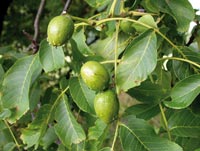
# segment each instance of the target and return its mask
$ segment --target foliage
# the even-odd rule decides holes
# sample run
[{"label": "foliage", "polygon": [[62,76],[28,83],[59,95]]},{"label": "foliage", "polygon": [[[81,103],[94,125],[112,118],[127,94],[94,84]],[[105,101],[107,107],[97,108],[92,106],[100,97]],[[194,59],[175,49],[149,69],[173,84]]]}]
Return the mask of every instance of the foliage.
[{"label": "foliage", "polygon": [[[6,17],[1,37],[0,58],[0,150],[6,151],[19,150],[32,150],[67,151],[71,150],[104,151],[122,150],[127,151],[196,151],[200,150],[200,63],[200,47],[199,35],[200,31],[199,24],[200,18],[187,0],[176,0],[172,1],[160,0],[128,0],[124,1],[118,0],[109,1],[101,0],[78,0],[72,1],[67,11],[73,20],[75,28],[72,36],[64,45],[55,47],[47,42],[47,25],[52,18],[62,13],[64,2],[51,0],[46,2],[40,21],[40,33],[37,40],[39,47],[37,52],[27,49],[31,41],[20,32],[24,29],[29,33],[34,33],[33,20],[39,5],[39,1],[26,2],[17,0],[11,4]],[[119,114],[111,123],[106,124],[95,114],[94,101],[96,94],[111,89],[117,93],[120,107]],[[109,75],[109,84],[98,92],[90,89],[82,78],[80,73],[82,65],[89,61],[95,61],[103,64]],[[192,32],[188,33],[189,25],[193,20],[197,23]],[[130,23],[122,28],[121,22]],[[131,32],[123,28],[132,28]],[[113,107],[109,107],[112,113]]]}]

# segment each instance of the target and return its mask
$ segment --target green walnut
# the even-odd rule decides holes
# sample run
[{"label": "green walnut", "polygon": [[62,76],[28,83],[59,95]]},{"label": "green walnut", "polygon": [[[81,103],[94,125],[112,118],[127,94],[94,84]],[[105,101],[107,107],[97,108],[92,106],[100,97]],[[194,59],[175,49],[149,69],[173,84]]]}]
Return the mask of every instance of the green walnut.
[{"label": "green walnut", "polygon": [[131,34],[135,32],[135,30],[133,26],[132,27],[133,23],[131,22],[126,20],[122,20],[120,23],[120,28],[124,33]]},{"label": "green walnut", "polygon": [[101,91],[107,87],[109,82],[109,75],[107,70],[103,65],[98,62],[94,61],[87,61],[81,68],[81,69],[80,73],[83,80],[87,86],[91,89],[95,91]]},{"label": "green walnut", "polygon": [[94,108],[97,116],[103,121],[107,124],[108,124],[114,120],[118,115],[119,109],[119,102],[117,96],[114,91],[110,90],[107,90],[107,91],[99,93],[95,96],[94,103]]},{"label": "green walnut", "polygon": [[51,45],[55,46],[59,46],[63,45],[71,38],[74,31],[74,24],[70,16],[68,15],[59,15],[61,16],[57,16],[52,19],[51,20],[48,25],[47,32],[47,40]]}]

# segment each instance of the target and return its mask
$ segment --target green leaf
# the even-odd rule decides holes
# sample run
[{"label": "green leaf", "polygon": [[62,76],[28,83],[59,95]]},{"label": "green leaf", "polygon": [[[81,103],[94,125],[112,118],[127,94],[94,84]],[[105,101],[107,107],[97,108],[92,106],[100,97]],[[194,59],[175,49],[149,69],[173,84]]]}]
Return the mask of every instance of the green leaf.
[{"label": "green leaf", "polygon": [[94,107],[93,103],[95,95],[95,92],[89,89],[82,80],[81,78],[73,77],[75,78],[71,78],[69,84],[70,92],[72,97],[74,101],[78,106],[80,109],[86,112],[93,114],[95,113],[94,111]]},{"label": "green leaf", "polygon": [[0,84],[2,82],[4,74],[4,70],[1,64],[0,65]]},{"label": "green leaf", "polygon": [[119,90],[123,90],[126,91],[131,88],[140,85],[141,82],[147,79],[147,76],[153,71],[156,66],[157,60],[156,40],[156,36],[154,32],[149,30],[136,38],[131,42],[125,50],[125,52],[120,63],[119,64],[117,68],[116,81],[117,87]]},{"label": "green leaf", "polygon": [[[163,0],[150,0],[151,5],[150,4],[151,8],[150,8],[152,11],[152,7],[154,10],[156,10],[155,8],[159,9],[160,12],[166,13],[173,17],[176,22],[178,31],[180,32],[184,32],[188,30],[190,23],[194,19],[195,15],[194,11],[189,1],[187,0],[175,0],[171,1]],[[146,5],[147,7],[149,6],[147,5]],[[153,8],[152,5],[153,5],[154,5]]]},{"label": "green leaf", "polygon": [[168,89],[162,88],[163,87],[157,84],[155,84],[149,81],[144,81],[140,86],[133,88],[128,91],[128,94],[135,98],[139,101],[144,102],[148,104],[150,104],[155,103],[153,104],[160,102],[161,99],[166,97],[168,94]]},{"label": "green leaf", "polygon": [[111,1],[107,0],[85,0],[91,7],[98,8],[107,4]]},{"label": "green leaf", "polygon": [[182,146],[184,151],[197,151],[195,149],[199,148],[200,147],[200,143],[199,138],[195,138],[185,137],[176,137],[175,140],[178,144]]},{"label": "green leaf", "polygon": [[36,72],[38,76],[38,74],[41,70],[41,68],[38,55],[32,55],[20,59],[9,69],[5,75],[3,82],[3,93],[2,98],[1,100],[4,108],[13,109],[13,107],[15,111],[12,114],[10,118],[8,119],[10,123],[14,123],[17,120],[27,112],[29,108],[29,91],[32,80],[36,77]]},{"label": "green leaf", "polygon": [[172,114],[168,120],[168,124],[169,128],[171,134],[178,136],[185,137],[200,137],[200,116],[196,115],[189,110],[183,110],[176,112],[173,115]]},{"label": "green leaf", "polygon": [[55,140],[56,142],[57,136],[55,132],[54,127],[49,127],[51,128],[47,128],[49,129],[47,130],[45,135],[44,136],[41,140],[40,145],[42,145],[44,150],[48,150],[47,149]]},{"label": "green leaf", "polygon": [[[145,15],[139,18],[138,21],[151,27],[152,28],[157,28],[157,26],[156,22],[155,22],[153,17],[151,15],[147,14],[148,15]],[[149,28],[143,26],[136,23],[132,25],[136,30],[136,31],[141,32],[143,32],[149,29]]]},{"label": "green leaf", "polygon": [[121,122],[120,127],[119,134],[123,149],[126,151],[183,151],[181,147],[175,143],[168,140],[169,139],[162,138],[156,135],[152,127],[145,121],[144,120],[135,118],[135,116],[128,116],[124,119],[126,122],[125,124]]},{"label": "green leaf", "polygon": [[171,95],[172,101],[168,102],[164,102],[164,104],[168,107],[176,109],[180,109],[188,107],[190,105],[200,92],[200,75],[193,75],[189,77],[184,79],[176,84],[173,89],[172,88]]},{"label": "green leaf", "polygon": [[35,145],[35,149],[37,148],[40,142],[41,137],[43,136],[46,130],[48,122],[47,121],[48,118],[50,113],[49,114],[51,106],[49,105],[43,105],[37,113],[36,117],[35,118],[32,123],[29,124],[27,128],[21,130],[22,133],[20,137],[25,145],[26,144],[27,144],[26,149],[32,147],[34,145]]},{"label": "green leaf", "polygon": [[186,78],[191,75],[192,75],[192,72],[190,64],[180,61],[173,60],[172,64],[173,62],[173,69],[174,73],[179,80],[185,79]]},{"label": "green leaf", "polygon": [[7,143],[3,148],[3,151],[13,151],[15,149],[16,145],[14,142],[9,142],[11,143]]},{"label": "green leaf", "polygon": [[90,50],[90,49],[86,43],[86,38],[84,32],[85,32],[84,28],[80,28],[82,29],[76,30],[76,31],[73,35],[73,40],[76,42],[78,50],[83,54],[85,55],[89,55],[90,53],[90,55],[94,53]]},{"label": "green leaf", "polygon": [[64,54],[62,46],[58,47],[55,47],[51,45],[45,40],[43,40],[40,44],[39,55],[40,61],[44,70],[46,71],[44,72],[49,72],[60,68],[64,66],[65,62]]},{"label": "green leaf", "polygon": [[[110,36],[102,40],[101,39],[96,41],[95,43],[91,44],[90,48],[98,55],[103,57],[104,59],[109,60],[113,60],[115,57],[115,39],[116,37],[114,32],[113,36]],[[119,33],[118,40],[118,48],[117,52],[118,54],[116,55],[119,55],[125,48],[127,44],[127,35],[126,35],[122,33],[120,35]]]},{"label": "green leaf", "polygon": [[77,122],[71,111],[71,110],[68,104],[68,100],[66,96],[63,96],[60,101],[56,109],[55,115],[55,119],[57,122],[54,127],[57,135],[63,144],[69,147],[73,144],[71,143],[77,144],[83,141],[86,137],[84,131],[80,125]]},{"label": "green leaf", "polygon": [[105,147],[99,150],[100,151],[111,151],[113,150],[109,147]]},{"label": "green leaf", "polygon": [[3,109],[0,113],[0,120],[5,120],[7,118],[11,116],[11,111],[8,109]]},{"label": "green leaf", "polygon": [[89,128],[88,133],[88,139],[91,140],[98,140],[103,134],[104,133],[107,126],[104,122],[101,121],[103,120],[98,120],[95,122],[95,126]]},{"label": "green leaf", "polygon": [[29,106],[31,111],[33,111],[37,105],[40,99],[41,93],[41,89],[39,83],[40,82],[35,82],[32,87],[30,91],[30,97]]},{"label": "green leaf", "polygon": [[155,116],[159,113],[160,113],[160,110],[158,105],[156,104],[152,105],[146,104],[138,104],[134,105],[130,107],[129,107],[125,110],[125,114],[128,115],[134,115],[138,118],[139,118],[143,119],[148,120]]}]

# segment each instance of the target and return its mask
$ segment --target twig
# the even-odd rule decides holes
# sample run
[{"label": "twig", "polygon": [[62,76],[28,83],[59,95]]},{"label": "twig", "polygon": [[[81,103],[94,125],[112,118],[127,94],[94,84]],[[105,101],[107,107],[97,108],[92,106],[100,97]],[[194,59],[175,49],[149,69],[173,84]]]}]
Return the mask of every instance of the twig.
[{"label": "twig", "polygon": [[39,20],[41,15],[44,8],[45,2],[45,0],[41,0],[37,13],[36,18],[35,16],[34,27],[34,33],[33,40],[36,41],[37,41],[37,39],[39,32]]},{"label": "twig", "polygon": [[31,41],[31,43],[28,47],[28,51],[30,48],[33,49],[33,54],[34,54],[38,51],[39,47],[39,46],[36,41],[35,41],[31,35],[24,30],[22,31],[23,33],[27,38],[27,39]]},{"label": "twig", "polygon": [[68,8],[71,2],[71,0],[67,0],[63,9],[62,14],[66,14]]}]

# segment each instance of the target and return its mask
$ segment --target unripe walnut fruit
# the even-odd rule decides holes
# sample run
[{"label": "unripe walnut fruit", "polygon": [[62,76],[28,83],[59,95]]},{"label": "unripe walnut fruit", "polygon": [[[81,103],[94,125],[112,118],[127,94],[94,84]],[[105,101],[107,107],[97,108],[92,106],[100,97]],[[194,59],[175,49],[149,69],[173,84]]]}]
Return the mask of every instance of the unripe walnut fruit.
[{"label": "unripe walnut fruit", "polygon": [[80,73],[83,80],[87,86],[91,89],[95,91],[101,91],[106,88],[109,82],[109,75],[107,70],[103,65],[96,61],[88,61],[81,67],[81,71]]},{"label": "unripe walnut fruit", "polygon": [[98,93],[95,97],[94,102],[94,108],[97,115],[101,120],[108,124],[114,120],[117,116],[119,111],[119,102],[117,96],[114,91],[110,90],[106,90],[108,91]]},{"label": "unripe walnut fruit", "polygon": [[68,15],[59,15],[61,16],[57,16],[52,19],[51,20],[48,25],[47,32],[47,40],[51,45],[56,46],[60,46],[66,43],[72,36],[74,29],[74,24],[70,16]]}]

